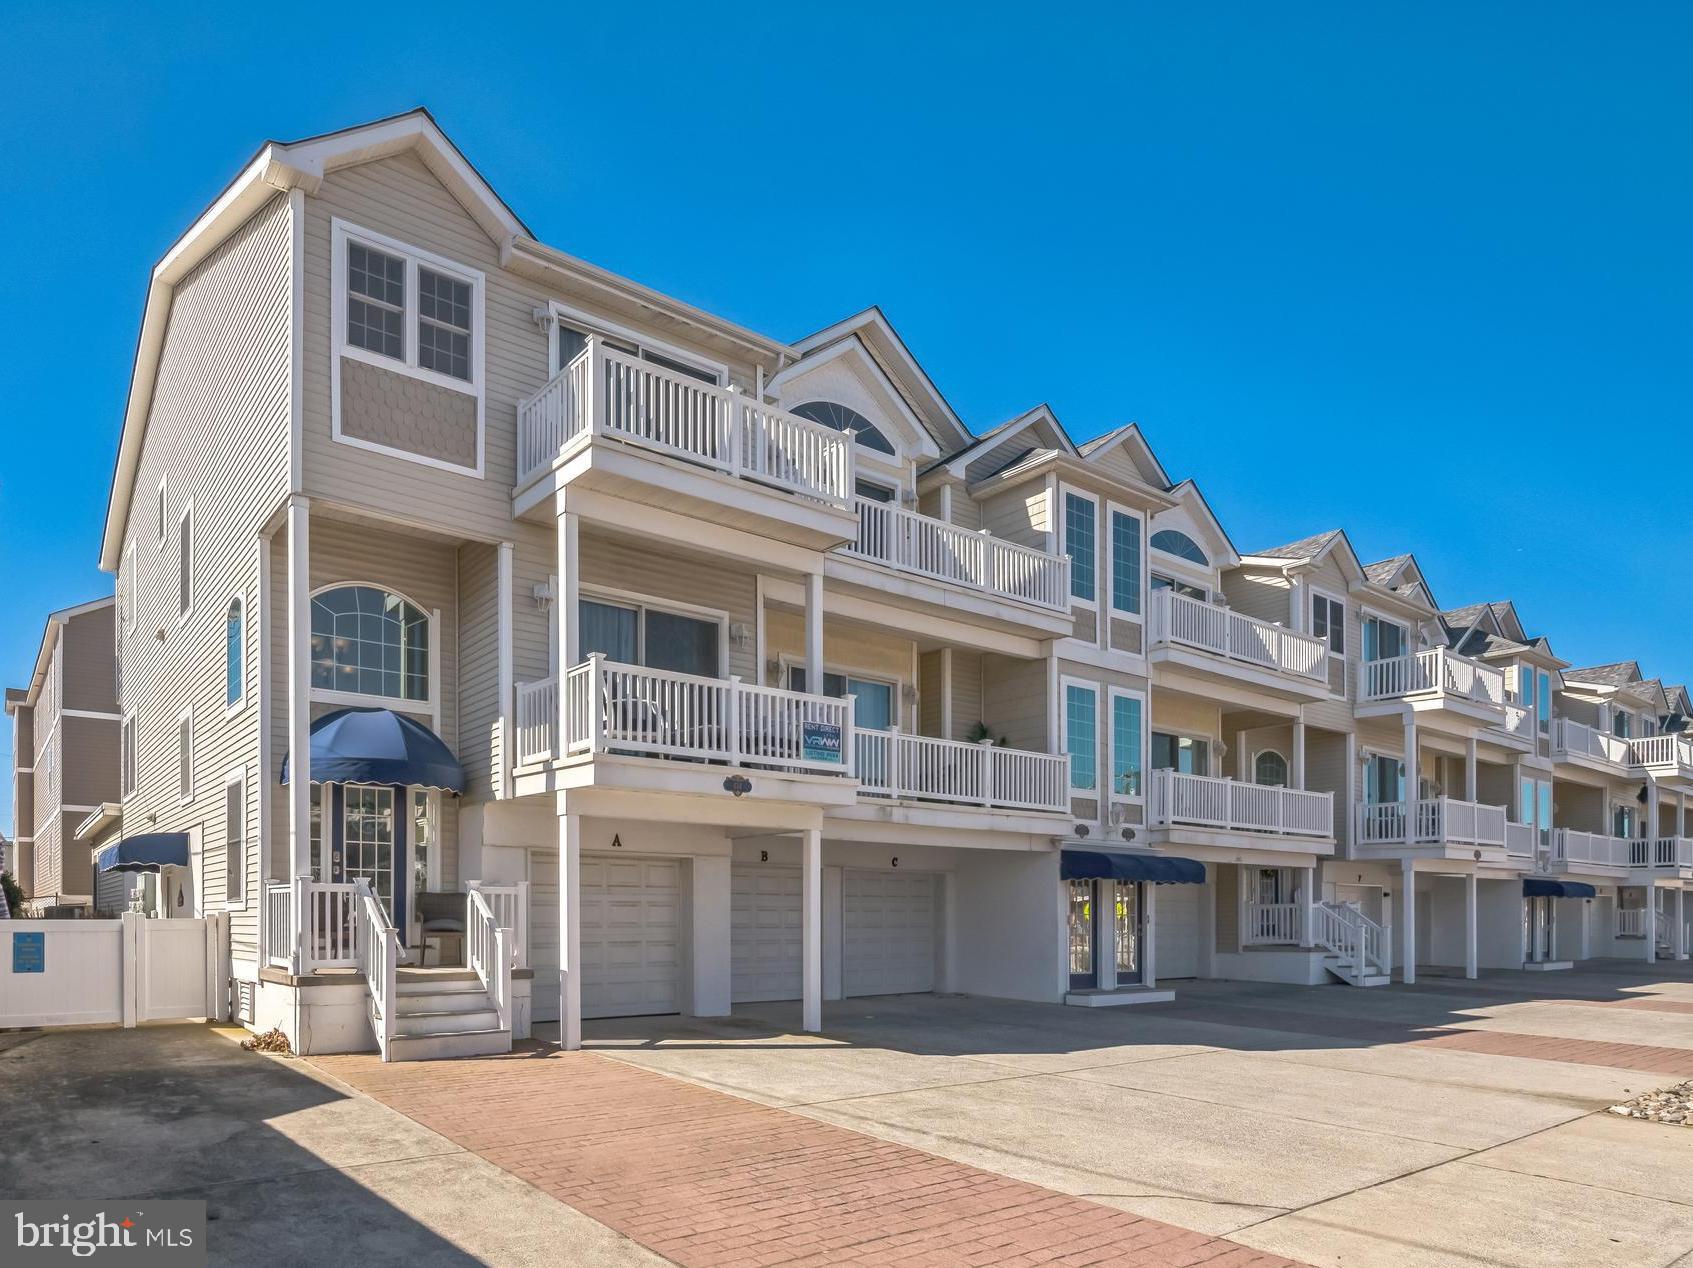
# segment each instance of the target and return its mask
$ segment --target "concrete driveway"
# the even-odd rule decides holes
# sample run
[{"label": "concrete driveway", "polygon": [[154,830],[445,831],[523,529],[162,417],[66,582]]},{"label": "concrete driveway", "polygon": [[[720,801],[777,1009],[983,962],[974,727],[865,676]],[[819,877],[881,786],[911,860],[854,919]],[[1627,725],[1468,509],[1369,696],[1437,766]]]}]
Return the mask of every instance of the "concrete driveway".
[{"label": "concrete driveway", "polygon": [[302,1062],[245,1053],[233,1042],[240,1034],[187,1023],[127,1030],[93,1029],[0,1034],[0,1194],[13,1199],[175,1197],[208,1200],[209,1262],[236,1265],[543,1265],[589,1263],[631,1268],[665,1262],[461,1147]]},{"label": "concrete driveway", "polygon": [[1693,1131],[1607,1115],[1613,1102],[1693,1076],[1693,973],[1686,964],[1646,967],[1619,962],[1562,974],[1490,973],[1478,982],[1426,977],[1414,987],[1309,989],[1207,982],[1182,984],[1175,1004],[1095,1010],[947,997],[888,997],[829,1005],[823,1036],[799,1036],[793,1005],[759,1006],[720,1022],[655,1019],[589,1023],[588,1046],[630,1063],[1058,1190],[1318,1265],[1583,1265],[1693,1265]]}]

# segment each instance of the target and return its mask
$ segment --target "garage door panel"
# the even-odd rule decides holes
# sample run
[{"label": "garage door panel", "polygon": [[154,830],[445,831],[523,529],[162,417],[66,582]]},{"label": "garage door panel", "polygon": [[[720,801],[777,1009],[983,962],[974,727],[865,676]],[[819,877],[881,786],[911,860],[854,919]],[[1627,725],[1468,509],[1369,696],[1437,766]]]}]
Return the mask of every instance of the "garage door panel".
[{"label": "garage door panel", "polygon": [[680,865],[673,861],[583,857],[581,867],[583,1017],[602,1017],[659,1014],[679,1011],[681,1002]]},{"label": "garage door panel", "polygon": [[798,999],[802,992],[801,881],[799,869],[736,864],[731,870],[731,1001],[737,1003]]},{"label": "garage door panel", "polygon": [[1199,947],[1199,900],[1204,887],[1192,884],[1156,886],[1156,959],[1154,971],[1158,980],[1196,977],[1198,973]]},{"label": "garage door panel", "polygon": [[935,876],[918,873],[881,873],[848,871],[844,879],[842,990],[848,996],[924,992],[934,990],[937,885]]}]

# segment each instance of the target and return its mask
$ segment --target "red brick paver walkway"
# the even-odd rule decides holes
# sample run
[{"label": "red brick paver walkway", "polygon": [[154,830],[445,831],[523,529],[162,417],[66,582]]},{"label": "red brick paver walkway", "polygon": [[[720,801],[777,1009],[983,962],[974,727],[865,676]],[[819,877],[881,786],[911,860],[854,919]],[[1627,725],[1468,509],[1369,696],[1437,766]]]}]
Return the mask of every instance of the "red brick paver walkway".
[{"label": "red brick paver walkway", "polygon": [[388,1064],[364,1055],[312,1058],[331,1074],[685,1268],[719,1265],[983,1265],[1123,1265],[1138,1268],[1285,1268],[1291,1261],[793,1114],[732,1097],[590,1053],[560,1054],[532,1050],[491,1058]]}]

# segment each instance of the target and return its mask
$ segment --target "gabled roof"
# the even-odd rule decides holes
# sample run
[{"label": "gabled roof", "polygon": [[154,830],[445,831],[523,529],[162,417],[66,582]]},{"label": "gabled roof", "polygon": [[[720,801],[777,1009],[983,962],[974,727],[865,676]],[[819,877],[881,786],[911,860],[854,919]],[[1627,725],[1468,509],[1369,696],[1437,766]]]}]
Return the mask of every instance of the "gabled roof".
[{"label": "gabled roof", "polygon": [[1407,553],[1384,560],[1364,565],[1364,572],[1367,579],[1378,585],[1393,586],[1406,565],[1412,561],[1412,556]]},{"label": "gabled roof", "polygon": [[[1179,504],[1193,514],[1197,514],[1223,545],[1228,557],[1211,559],[1212,566],[1221,569],[1229,569],[1239,562],[1239,553],[1228,534],[1210,506],[1195,480],[1189,478],[1168,490]],[[1149,528],[1149,534],[1159,531],[1155,521]]]},{"label": "gabled roof", "polygon": [[1157,458],[1137,423],[1129,423],[1081,445],[1078,452],[1084,457],[1091,457],[1111,447],[1122,447],[1130,456],[1131,460],[1149,484],[1163,491],[1170,491],[1172,486],[1168,473]]},{"label": "gabled roof", "polygon": [[997,425],[951,453],[930,464],[923,470],[922,474],[942,468],[960,470],[965,461],[992,446],[1010,440],[1021,432],[1043,424],[1044,439],[1059,452],[1074,455],[1078,452],[1066,431],[1049,406],[1043,403]]},{"label": "gabled roof", "polygon": [[1300,560],[1314,560],[1325,554],[1336,542],[1345,539],[1341,529],[1333,529],[1272,548],[1251,552],[1253,556],[1262,558]]},{"label": "gabled roof", "polygon": [[1637,662],[1629,660],[1602,665],[1568,669],[1564,674],[1565,680],[1609,687],[1626,687],[1642,681],[1642,675]]},{"label": "gabled roof", "polygon": [[57,610],[48,615],[29,685],[26,689],[7,688],[5,699],[5,709],[10,715],[19,704],[33,704],[43,684],[59,630],[73,618],[115,604],[115,596],[107,596]]}]

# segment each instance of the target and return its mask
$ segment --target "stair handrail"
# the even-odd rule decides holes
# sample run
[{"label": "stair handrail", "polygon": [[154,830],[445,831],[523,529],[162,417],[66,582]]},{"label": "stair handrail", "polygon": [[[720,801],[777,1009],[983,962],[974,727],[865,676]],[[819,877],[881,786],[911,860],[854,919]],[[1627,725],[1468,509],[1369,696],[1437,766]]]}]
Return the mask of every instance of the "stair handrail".
[{"label": "stair handrail", "polygon": [[397,970],[401,952],[398,934],[380,901],[374,893],[367,878],[356,880],[358,934],[356,940],[358,962],[367,986],[370,1018],[382,1061],[391,1061],[391,1044],[395,1033],[397,990]]},{"label": "stair handrail", "polygon": [[510,1032],[512,1023],[512,964],[508,943],[510,932],[499,924],[485,895],[477,888],[467,893],[467,948],[470,965],[495,1006],[500,1030]]},{"label": "stair handrail", "polygon": [[1372,967],[1383,976],[1391,976],[1391,946],[1383,927],[1368,917],[1354,904],[1323,901],[1315,905],[1316,920],[1313,932],[1313,942],[1338,956],[1343,964],[1350,964],[1355,974],[1360,978],[1366,975]]}]

